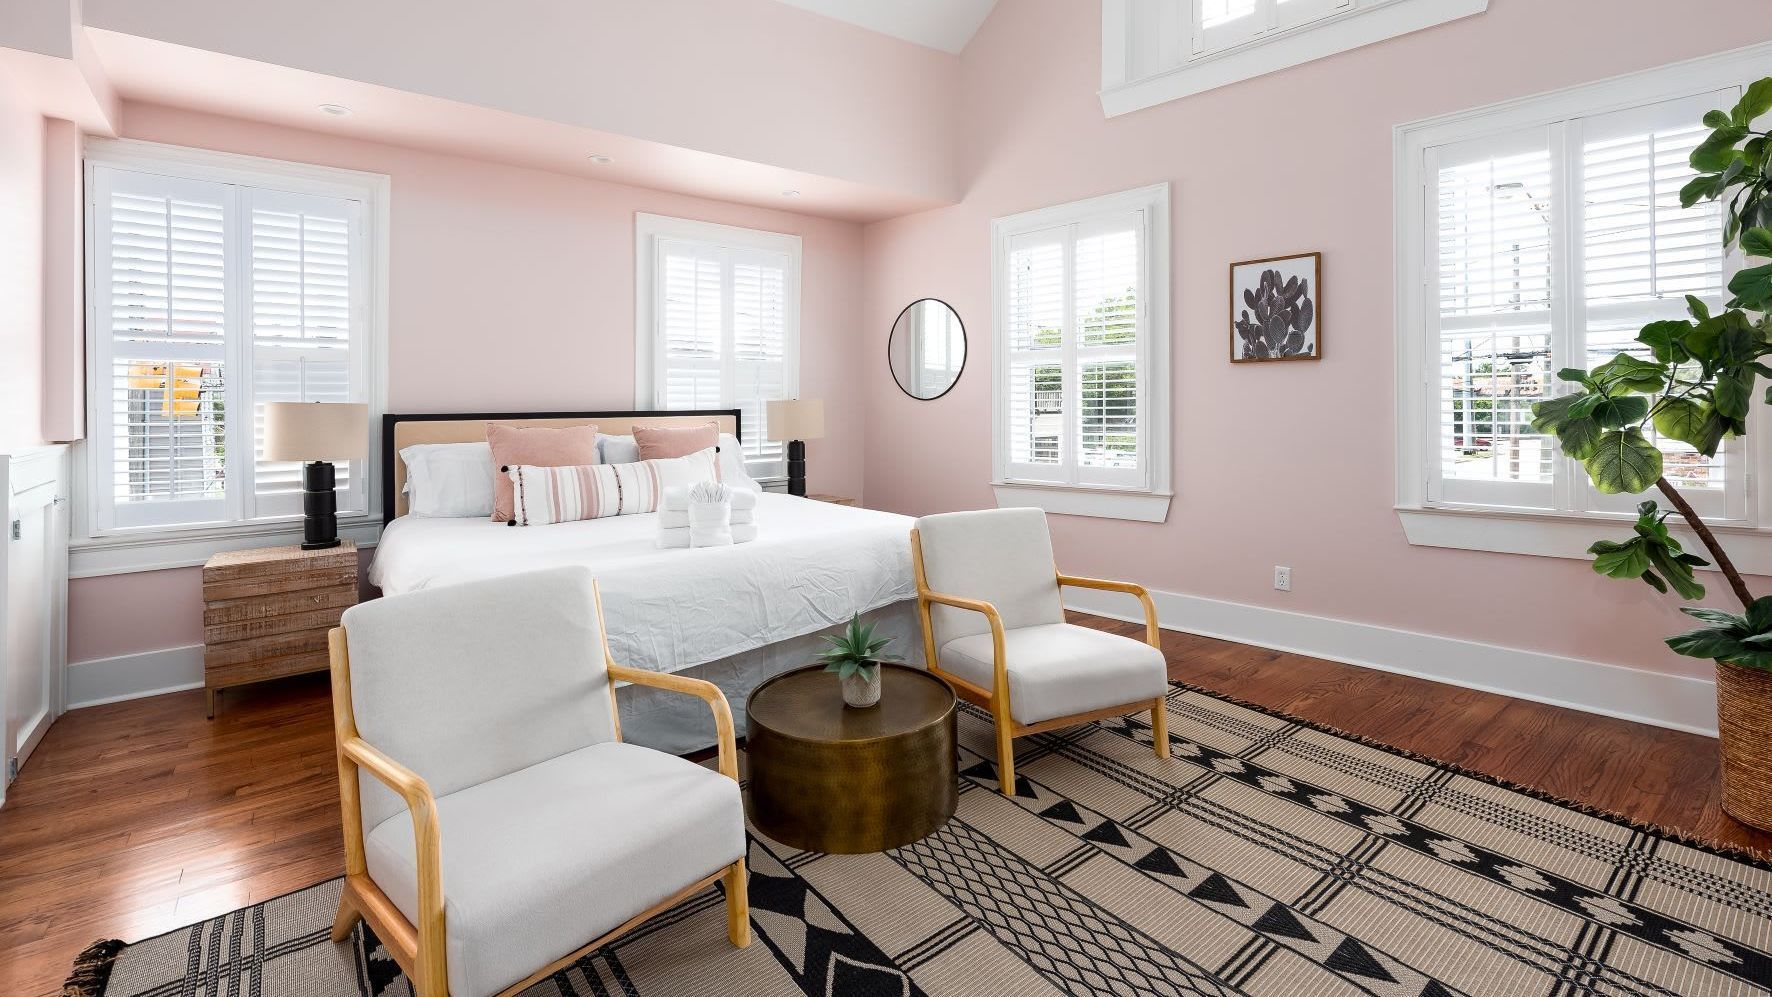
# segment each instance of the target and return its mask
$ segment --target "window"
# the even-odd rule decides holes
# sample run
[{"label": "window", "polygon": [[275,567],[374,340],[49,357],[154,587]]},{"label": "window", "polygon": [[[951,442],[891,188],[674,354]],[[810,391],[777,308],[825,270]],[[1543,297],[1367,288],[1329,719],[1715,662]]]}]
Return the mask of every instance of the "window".
[{"label": "window", "polygon": [[739,408],[744,455],[749,472],[760,479],[785,475],[784,443],[768,440],[765,402],[798,396],[799,237],[650,215],[637,216],[636,405],[640,408],[681,409]]},{"label": "window", "polygon": [[1160,185],[996,220],[995,224],[995,477],[1000,504],[1038,504],[1050,511],[1162,521],[1168,507],[1168,188]]},{"label": "window", "polygon": [[[385,178],[130,142],[95,142],[88,155],[88,435],[84,447],[85,537],[102,541],[175,531],[292,526],[302,513],[298,465],[262,459],[263,403],[275,401],[376,401],[375,358],[379,336],[371,231],[385,196]],[[372,461],[338,463],[340,518],[368,518]]]},{"label": "window", "polygon": [[1110,117],[1258,76],[1481,12],[1487,9],[1488,0],[1103,0],[1103,76],[1101,96],[1105,113]]},{"label": "window", "polygon": [[[1699,123],[1706,111],[1733,106],[1741,89],[1729,81],[1757,76],[1748,57],[1736,55],[1676,66],[1398,129],[1398,503],[1409,526],[1415,509],[1528,517],[1627,517],[1641,497],[1598,494],[1581,466],[1531,427],[1533,403],[1564,391],[1554,372],[1567,367],[1591,368],[1621,351],[1649,352],[1634,341],[1641,328],[1654,320],[1685,317],[1689,293],[1720,310],[1739,260],[1722,249],[1722,207],[1713,201],[1681,209],[1678,190],[1693,176],[1687,158],[1709,130]],[[1751,481],[1767,460],[1761,430],[1728,442],[1708,460],[1685,443],[1650,436],[1664,455],[1665,475],[1702,516],[1720,524],[1751,528],[1764,522]],[[1449,529],[1444,520],[1431,531],[1444,540]]]}]

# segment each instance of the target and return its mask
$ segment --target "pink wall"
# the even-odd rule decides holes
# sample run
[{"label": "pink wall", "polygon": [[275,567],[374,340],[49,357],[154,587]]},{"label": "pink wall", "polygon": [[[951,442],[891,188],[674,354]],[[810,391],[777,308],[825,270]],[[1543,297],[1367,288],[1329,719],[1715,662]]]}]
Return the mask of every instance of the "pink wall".
[{"label": "pink wall", "polygon": [[0,454],[42,443],[44,258],[44,218],[45,120],[36,106],[0,85]]},{"label": "pink wall", "polygon": [[[145,105],[129,104],[124,113],[125,137],[384,173],[392,177],[388,404],[393,411],[472,411],[631,408],[634,398],[634,213],[650,212],[797,234],[803,245],[801,393],[826,400],[827,439],[808,442],[809,483],[813,490],[860,495],[863,475],[861,448],[864,401],[853,389],[853,373],[875,357],[861,357],[856,309],[861,296],[861,229],[855,224],[694,198]],[[201,577],[195,568],[73,581],[70,598],[70,661],[80,661],[202,641],[200,612],[193,611]]]},{"label": "pink wall", "polygon": [[[1166,590],[1688,674],[1706,674],[1707,666],[1666,652],[1660,639],[1690,622],[1646,587],[1599,578],[1581,561],[1411,547],[1394,513],[1391,128],[1396,124],[1772,38],[1772,23],[1755,0],[1713,0],[1702,18],[1668,20],[1659,0],[1493,0],[1487,14],[1108,121],[1099,105],[1099,5],[1069,0],[1001,2],[962,58],[964,200],[960,205],[872,225],[866,230],[865,356],[876,356],[902,305],[924,295],[954,303],[970,333],[969,365],[957,388],[937,402],[909,401],[881,368],[864,372],[869,505],[909,513],[990,506],[990,221],[993,217],[1165,180],[1171,182],[1175,500],[1165,525],[1054,516],[1058,554],[1067,571],[1132,578]],[[1317,363],[1233,367],[1226,361],[1225,279],[1229,262],[1308,250],[1324,252],[1325,359]],[[1291,594],[1271,590],[1271,565],[1295,570]]]}]

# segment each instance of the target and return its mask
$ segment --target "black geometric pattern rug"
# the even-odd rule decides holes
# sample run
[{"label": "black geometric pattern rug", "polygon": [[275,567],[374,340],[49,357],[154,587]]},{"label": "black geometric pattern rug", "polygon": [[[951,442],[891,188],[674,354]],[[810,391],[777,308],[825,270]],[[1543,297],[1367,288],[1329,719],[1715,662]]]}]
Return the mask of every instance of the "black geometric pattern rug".
[{"label": "black geometric pattern rug", "polygon": [[[988,714],[964,706],[961,716],[960,802],[954,820],[924,840],[886,853],[844,857],[803,852],[752,834],[749,855],[754,945],[739,951],[726,944],[723,899],[715,886],[526,992],[534,997],[695,997],[699,995],[891,995],[1060,994],[1642,997],[1767,994],[1772,981],[1772,868],[1751,856],[1706,846],[1189,687],[1169,693],[1172,759],[1154,758],[1149,725],[1135,716],[1018,740],[1015,796],[999,795]],[[98,961],[81,968],[79,993],[126,997],[196,994],[267,997],[408,997],[408,982],[366,929],[341,946],[326,938],[341,882],[335,880],[121,949],[107,973]]]}]

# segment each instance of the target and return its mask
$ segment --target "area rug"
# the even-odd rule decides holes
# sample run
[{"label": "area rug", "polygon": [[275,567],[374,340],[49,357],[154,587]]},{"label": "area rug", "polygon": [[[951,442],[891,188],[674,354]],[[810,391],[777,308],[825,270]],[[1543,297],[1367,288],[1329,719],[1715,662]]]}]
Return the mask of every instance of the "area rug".
[{"label": "area rug", "polygon": [[[1053,994],[1366,995],[1388,997],[1765,994],[1772,979],[1772,867],[1750,856],[1707,847],[1205,692],[1177,686],[1168,697],[1173,759],[1154,758],[1149,725],[1134,716],[1019,740],[1014,798],[998,795],[989,716],[967,706],[961,717],[960,801],[955,818],[924,841],[884,853],[848,857],[806,853],[753,834],[749,855],[755,944],[741,951],[726,944],[722,898],[715,887],[527,991],[533,997],[752,995],[928,995]],[[85,993],[122,997],[404,997],[410,987],[371,933],[334,946],[327,937],[341,882],[335,880],[143,942],[95,947],[73,982]]]}]

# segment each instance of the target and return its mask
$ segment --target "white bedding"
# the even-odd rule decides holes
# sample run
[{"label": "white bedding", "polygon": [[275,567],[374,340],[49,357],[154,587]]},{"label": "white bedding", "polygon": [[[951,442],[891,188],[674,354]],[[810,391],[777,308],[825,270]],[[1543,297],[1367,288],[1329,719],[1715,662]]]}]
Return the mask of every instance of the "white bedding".
[{"label": "white bedding", "polygon": [[673,672],[820,630],[857,614],[916,597],[909,552],[910,517],[764,492],[755,511],[760,536],[753,542],[725,547],[661,550],[656,545],[657,513],[542,526],[514,527],[481,519],[431,519],[403,516],[387,526],[377,547],[368,578],[386,594],[394,595],[456,582],[573,563],[589,564],[597,574],[614,660],[633,667]]}]

